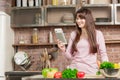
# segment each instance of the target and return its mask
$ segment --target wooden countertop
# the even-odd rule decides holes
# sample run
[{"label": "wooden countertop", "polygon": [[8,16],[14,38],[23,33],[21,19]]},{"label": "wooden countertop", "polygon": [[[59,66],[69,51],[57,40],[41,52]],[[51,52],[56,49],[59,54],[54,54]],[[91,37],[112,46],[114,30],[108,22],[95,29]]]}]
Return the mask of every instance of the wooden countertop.
[{"label": "wooden countertop", "polygon": [[79,78],[73,79],[65,79],[59,78],[61,79],[49,78],[42,78],[42,75],[33,75],[35,76],[23,77],[22,80],[120,80],[120,78],[105,78],[104,76],[100,75],[87,75],[82,79],[77,79]]}]

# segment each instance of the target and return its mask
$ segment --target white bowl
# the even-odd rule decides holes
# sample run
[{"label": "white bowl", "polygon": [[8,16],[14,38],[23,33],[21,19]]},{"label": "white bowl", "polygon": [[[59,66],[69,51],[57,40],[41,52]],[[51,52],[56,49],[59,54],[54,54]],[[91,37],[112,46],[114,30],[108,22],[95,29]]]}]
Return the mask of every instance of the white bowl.
[{"label": "white bowl", "polygon": [[17,65],[23,65],[27,63],[28,63],[28,56],[26,52],[22,51],[18,51],[14,56],[14,60]]},{"label": "white bowl", "polygon": [[116,77],[120,76],[120,69],[100,69],[101,74],[106,77]]}]

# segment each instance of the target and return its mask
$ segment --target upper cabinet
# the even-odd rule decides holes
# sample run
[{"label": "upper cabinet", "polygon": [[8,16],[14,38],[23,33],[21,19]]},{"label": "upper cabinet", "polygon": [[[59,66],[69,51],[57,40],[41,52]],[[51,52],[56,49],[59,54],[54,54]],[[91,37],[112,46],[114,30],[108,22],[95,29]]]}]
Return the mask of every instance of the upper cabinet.
[{"label": "upper cabinet", "polygon": [[75,10],[76,12],[76,7],[71,5],[68,6],[68,5],[64,6],[46,6],[45,9],[45,25],[48,26],[57,26],[64,25],[62,26],[67,25],[75,25],[74,16]]},{"label": "upper cabinet", "polygon": [[43,4],[42,0],[12,0],[12,12],[11,17],[12,15],[12,21],[11,19],[12,23],[12,27],[37,27],[44,26],[44,10],[42,6],[43,6]]},{"label": "upper cabinet", "polygon": [[[115,4],[115,24],[120,25],[120,14],[119,16],[120,12],[120,4]],[[119,0],[119,1],[120,1],[120,0]]]},{"label": "upper cabinet", "polygon": [[93,15],[94,19],[96,25],[113,25],[114,23],[114,18],[113,13],[114,15],[113,11],[114,13],[113,9],[113,5],[111,4],[87,4],[83,6],[86,7],[91,10]]},{"label": "upper cabinet", "polygon": [[42,7],[14,7],[12,10],[12,26],[17,27],[21,27],[19,26],[23,27],[27,26],[31,27],[36,26],[43,26],[44,24],[43,20],[44,18],[44,13],[42,12],[44,12]]},{"label": "upper cabinet", "polygon": [[86,4],[83,5],[83,7],[89,8],[92,12],[94,19],[96,25],[113,25],[114,24],[114,20],[113,11],[114,13],[113,8],[113,4],[112,0],[87,0]]},{"label": "upper cabinet", "polygon": [[120,24],[119,14],[120,12],[120,7],[119,0],[85,0],[12,0],[12,27],[38,27],[55,26],[75,26],[75,22],[74,15],[76,10],[82,6],[83,7],[89,8],[92,11],[96,26],[97,25],[116,25]]}]

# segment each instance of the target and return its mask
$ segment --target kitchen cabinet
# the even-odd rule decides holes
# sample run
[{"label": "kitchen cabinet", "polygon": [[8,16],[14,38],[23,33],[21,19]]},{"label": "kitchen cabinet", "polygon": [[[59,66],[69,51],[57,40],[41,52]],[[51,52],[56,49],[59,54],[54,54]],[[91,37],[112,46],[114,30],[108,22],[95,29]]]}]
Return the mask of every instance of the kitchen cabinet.
[{"label": "kitchen cabinet", "polygon": [[[62,17],[66,14],[64,13],[69,13],[73,14],[73,21],[74,19],[74,14],[76,10],[76,6],[68,5],[59,6],[58,4],[58,6],[46,5],[47,6],[35,7],[36,6],[31,7],[27,6],[28,7],[17,7],[15,5],[12,9],[12,28],[23,27],[23,28],[28,27],[38,27],[53,26],[62,26],[60,25],[65,26],[75,26],[74,20],[72,23],[62,23]],[[48,0],[47,3],[49,3]],[[67,18],[70,19],[72,18]],[[69,15],[68,17],[70,17]]]},{"label": "kitchen cabinet", "polygon": [[[73,23],[64,23],[62,22],[62,18],[65,13],[70,13],[74,14],[77,9],[82,6],[81,2],[78,0],[76,0],[76,5],[73,5],[72,2],[69,1],[71,0],[67,0],[70,2],[63,3],[63,5],[61,1],[61,4],[59,0],[57,1],[59,1],[57,5],[53,5],[53,1],[51,0],[47,0],[41,1],[42,6],[38,6],[28,7],[30,6],[24,7],[16,7],[16,3],[15,0],[12,0],[13,4],[12,2],[12,26],[13,28],[18,27],[24,27],[22,28],[27,27],[43,27],[47,26],[45,27],[52,26],[75,26],[75,25],[74,21]],[[120,5],[115,3],[115,2],[111,0],[107,1],[107,4],[91,3],[92,0],[87,0],[87,3],[83,5],[83,7],[87,7],[88,8],[92,11],[96,26],[97,25],[110,25],[119,24],[119,7]],[[117,15],[114,15],[115,14]]]},{"label": "kitchen cabinet", "polygon": [[87,4],[83,6],[91,10],[93,15],[94,19],[96,25],[113,25],[114,23],[114,13],[113,4]]},{"label": "kitchen cabinet", "polygon": [[[11,22],[11,27],[16,30],[17,29],[23,28],[27,30],[30,30],[27,28],[39,28],[39,30],[44,28],[45,31],[47,27],[48,28],[54,27],[52,28],[54,29],[56,27],[64,27],[75,26],[74,18],[74,14],[76,10],[76,5],[73,5],[69,3],[70,4],[66,3],[61,5],[63,6],[57,5],[53,5],[52,0],[44,0],[40,2],[42,2],[41,4],[43,5],[39,6],[32,6],[34,7],[29,6],[23,7],[24,6],[18,7],[16,5],[16,1],[14,0],[12,0],[12,9],[11,18],[12,24]],[[27,43],[22,45],[27,46],[40,46],[42,45],[47,46],[52,45],[52,47],[54,43],[52,44],[51,44],[47,42],[48,43],[42,43],[35,45],[37,44]],[[69,20],[65,22],[65,20],[63,21],[62,17],[63,18],[67,16],[63,16],[67,13],[71,15],[64,19],[70,19]],[[16,43],[12,45],[16,45],[19,43],[14,42]],[[54,34],[53,30],[52,33]],[[19,47],[18,45],[17,48]],[[71,16],[72,14],[72,18]],[[19,45],[21,45],[20,43]]]},{"label": "kitchen cabinet", "polygon": [[12,9],[12,27],[39,27],[44,25],[43,21],[43,17],[44,13],[43,12],[43,8],[41,7],[15,7],[13,8]]},{"label": "kitchen cabinet", "polygon": [[66,6],[46,6],[45,9],[45,26],[61,26],[62,25],[63,26],[68,25],[75,26],[74,15],[76,10],[76,6],[68,5]]},{"label": "kitchen cabinet", "polygon": [[115,11],[115,23],[116,25],[120,25],[120,14],[119,16],[120,12],[120,4],[116,4],[114,5],[115,9],[114,7]]}]

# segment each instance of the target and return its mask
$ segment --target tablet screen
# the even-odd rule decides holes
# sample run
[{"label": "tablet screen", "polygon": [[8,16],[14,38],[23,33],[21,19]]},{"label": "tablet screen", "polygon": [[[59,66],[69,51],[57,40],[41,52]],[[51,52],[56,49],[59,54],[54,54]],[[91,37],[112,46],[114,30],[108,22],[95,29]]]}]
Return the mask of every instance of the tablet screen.
[{"label": "tablet screen", "polygon": [[55,32],[57,39],[58,39],[64,43],[67,44],[67,41],[63,32],[62,28],[55,28],[55,30],[54,28]]}]

